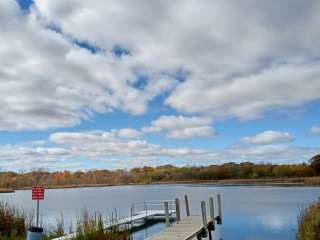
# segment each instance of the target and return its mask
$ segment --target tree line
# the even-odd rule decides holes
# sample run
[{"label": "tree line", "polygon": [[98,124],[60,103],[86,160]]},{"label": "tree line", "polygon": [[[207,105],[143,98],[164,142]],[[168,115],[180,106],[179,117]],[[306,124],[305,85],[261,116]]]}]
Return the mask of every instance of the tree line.
[{"label": "tree line", "polygon": [[41,169],[25,173],[7,172],[0,172],[0,188],[7,189],[27,188],[39,184],[50,187],[70,186],[103,185],[136,184],[144,183],[167,182],[198,181],[223,180],[232,179],[248,179],[271,178],[309,177],[320,175],[320,154],[313,157],[308,163],[294,164],[280,164],[262,163],[256,164],[249,162],[237,163],[231,162],[220,165],[200,166],[190,166],[178,167],[171,165],[167,165],[155,167],[150,167],[146,166],[127,170],[120,169],[114,170],[101,170],[79,171],[74,172],[66,171],[50,172]]}]

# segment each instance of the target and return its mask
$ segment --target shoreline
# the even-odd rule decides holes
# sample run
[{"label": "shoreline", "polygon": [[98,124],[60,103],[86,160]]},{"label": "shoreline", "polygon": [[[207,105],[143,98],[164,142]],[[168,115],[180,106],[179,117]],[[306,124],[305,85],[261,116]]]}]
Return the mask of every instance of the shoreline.
[{"label": "shoreline", "polygon": [[0,189],[0,194],[3,193],[13,193],[16,191],[13,189]]},{"label": "shoreline", "polygon": [[[45,186],[46,189],[59,189],[82,188],[101,187],[124,186],[129,186],[152,185],[185,184],[213,185],[226,186],[260,186],[283,187],[301,187],[320,186],[320,177],[305,177],[303,178],[274,178],[252,179],[236,179],[214,180],[196,180],[174,181],[151,182],[141,183],[114,184],[90,184],[72,185],[50,186]],[[12,193],[18,190],[31,190],[31,187],[22,187],[24,188],[8,189],[0,189],[0,193]]]}]

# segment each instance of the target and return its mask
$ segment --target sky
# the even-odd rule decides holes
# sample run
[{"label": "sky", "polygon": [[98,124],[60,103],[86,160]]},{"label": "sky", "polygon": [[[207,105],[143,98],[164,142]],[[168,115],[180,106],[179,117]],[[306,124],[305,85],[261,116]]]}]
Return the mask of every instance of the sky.
[{"label": "sky", "polygon": [[2,0],[0,7],[0,171],[28,171],[40,168],[49,170],[128,169],[135,167],[171,164],[179,166],[220,164],[232,161],[237,162],[297,163],[306,162],[314,155],[320,152],[320,14],[320,2],[315,0],[252,1],[190,0],[163,1],[157,0],[116,1],[92,0],[33,0]]}]

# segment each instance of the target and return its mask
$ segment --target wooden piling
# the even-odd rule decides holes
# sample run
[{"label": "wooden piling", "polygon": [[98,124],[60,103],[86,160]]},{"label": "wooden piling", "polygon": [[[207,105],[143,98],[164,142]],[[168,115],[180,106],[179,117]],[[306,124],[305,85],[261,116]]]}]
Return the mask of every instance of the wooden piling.
[{"label": "wooden piling", "polygon": [[184,196],[185,200],[186,214],[188,216],[190,216],[190,210],[188,196],[186,195]]},{"label": "wooden piling", "polygon": [[220,194],[217,195],[218,207],[218,213],[217,224],[220,224],[218,225],[222,224],[222,211],[221,198]]},{"label": "wooden piling", "polygon": [[181,219],[180,210],[180,203],[178,198],[176,198],[175,201],[176,215],[176,222],[179,223]]},{"label": "wooden piling", "polygon": [[131,217],[130,221],[131,225],[131,230],[133,227],[133,220],[132,222],[133,214],[134,214],[133,211],[133,205],[132,203],[131,212]]},{"label": "wooden piling", "polygon": [[214,202],[212,196],[209,200],[210,211],[210,215],[212,224],[212,231],[216,230],[215,229],[215,223],[214,208]]},{"label": "wooden piling", "polygon": [[146,200],[145,203],[145,212],[146,216],[145,214],[146,218],[145,216],[145,222],[147,222],[148,218],[147,220],[148,212],[148,205]]},{"label": "wooden piling", "polygon": [[202,236],[206,237],[208,232],[207,223],[206,209],[205,205],[205,201],[202,201],[201,203],[202,217],[202,221],[203,223],[204,235]]},{"label": "wooden piling", "polygon": [[169,212],[169,203],[168,202],[164,202],[165,213],[166,227],[169,228],[170,227]]}]

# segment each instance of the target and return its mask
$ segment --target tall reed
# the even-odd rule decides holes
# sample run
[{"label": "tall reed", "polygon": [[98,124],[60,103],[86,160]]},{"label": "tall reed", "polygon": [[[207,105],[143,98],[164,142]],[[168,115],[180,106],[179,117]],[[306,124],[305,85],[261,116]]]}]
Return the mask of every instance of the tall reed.
[{"label": "tall reed", "polygon": [[308,207],[301,210],[299,215],[298,218],[298,228],[297,239],[300,240],[320,240],[320,198],[319,200]]},{"label": "tall reed", "polygon": [[21,211],[16,208],[11,206],[7,203],[2,201],[0,201],[0,239],[9,240],[16,240],[25,239],[26,229],[26,227],[28,223],[26,219],[26,214],[22,211]]}]

